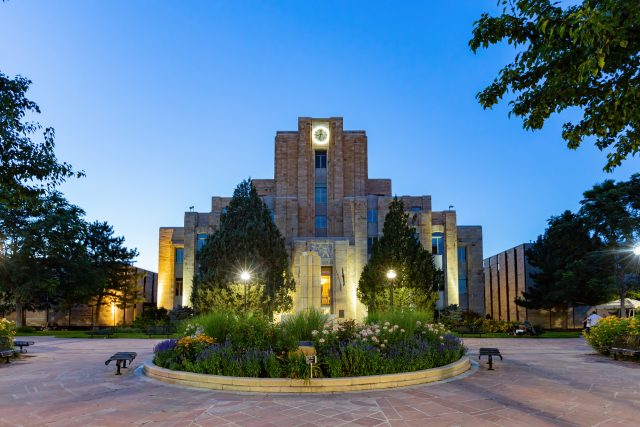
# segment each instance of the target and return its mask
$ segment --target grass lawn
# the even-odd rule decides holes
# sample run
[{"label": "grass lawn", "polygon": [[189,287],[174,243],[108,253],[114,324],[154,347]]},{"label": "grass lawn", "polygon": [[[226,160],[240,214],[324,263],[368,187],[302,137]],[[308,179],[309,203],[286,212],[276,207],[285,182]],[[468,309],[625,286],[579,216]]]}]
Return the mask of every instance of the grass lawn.
[{"label": "grass lawn", "polygon": [[[53,336],[59,338],[91,338],[86,331],[37,331],[33,332],[18,332],[15,337],[28,336]],[[166,339],[167,335],[153,335],[150,337],[146,334],[142,332],[118,332],[108,338],[143,338]],[[106,337],[99,335],[92,337],[96,339],[102,339]]]},{"label": "grass lawn", "polygon": [[465,334],[463,338],[512,338],[516,339],[527,338],[577,338],[583,335],[582,334],[581,331],[544,331],[542,335],[533,337],[532,336],[522,335],[515,336],[508,333],[483,333],[481,337],[478,335]]}]

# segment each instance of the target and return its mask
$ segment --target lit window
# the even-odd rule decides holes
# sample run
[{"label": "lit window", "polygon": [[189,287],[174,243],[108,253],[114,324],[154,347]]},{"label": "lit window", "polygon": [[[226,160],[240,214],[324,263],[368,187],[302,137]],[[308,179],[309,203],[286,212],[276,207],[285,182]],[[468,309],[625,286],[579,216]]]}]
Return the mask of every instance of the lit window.
[{"label": "lit window", "polygon": [[318,169],[326,169],[327,165],[327,152],[323,150],[319,150],[315,151],[315,168]]},{"label": "lit window", "polygon": [[184,249],[182,248],[176,248],[175,251],[175,264],[182,264],[184,260]]},{"label": "lit window", "polygon": [[176,278],[175,281],[175,295],[177,296],[181,296],[183,293],[183,279],[181,278]]},{"label": "lit window", "polygon": [[368,210],[367,213],[367,222],[370,223],[378,223],[378,210]]},{"label": "lit window", "polygon": [[327,203],[327,190],[326,186],[316,186],[315,189],[315,202],[318,203]]},{"label": "lit window", "polygon": [[332,272],[330,267],[323,267],[321,274],[321,305],[331,305],[331,280]]}]

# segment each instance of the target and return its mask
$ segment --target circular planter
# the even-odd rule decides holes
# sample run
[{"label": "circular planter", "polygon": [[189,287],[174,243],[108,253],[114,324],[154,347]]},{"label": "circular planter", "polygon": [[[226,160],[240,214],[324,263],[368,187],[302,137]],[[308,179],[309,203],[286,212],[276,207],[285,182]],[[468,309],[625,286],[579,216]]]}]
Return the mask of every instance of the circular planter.
[{"label": "circular planter", "polygon": [[298,379],[284,379],[233,377],[193,373],[189,372],[168,370],[157,366],[150,360],[144,362],[143,371],[149,377],[165,382],[180,385],[218,390],[272,393],[316,393],[387,389],[392,388],[409,386],[444,380],[461,374],[467,371],[471,365],[468,356],[463,356],[460,360],[444,366],[413,372],[356,377],[324,378],[306,380]]}]

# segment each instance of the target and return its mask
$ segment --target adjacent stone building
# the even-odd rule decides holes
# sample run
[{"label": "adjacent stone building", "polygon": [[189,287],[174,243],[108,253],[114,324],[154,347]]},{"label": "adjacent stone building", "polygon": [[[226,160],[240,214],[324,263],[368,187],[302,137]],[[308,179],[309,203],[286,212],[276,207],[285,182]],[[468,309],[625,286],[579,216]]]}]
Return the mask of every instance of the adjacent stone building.
[{"label": "adjacent stone building", "polygon": [[527,321],[534,325],[538,325],[547,328],[581,328],[583,320],[587,313],[588,307],[584,306],[576,307],[565,310],[536,310],[518,306],[514,300],[536,285],[531,275],[535,270],[528,262],[526,252],[531,247],[531,243],[524,243],[483,260],[484,268],[485,312],[494,319],[512,322],[522,322]]},{"label": "adjacent stone building", "polygon": [[[367,312],[356,296],[358,280],[374,241],[381,235],[385,216],[393,193],[390,179],[376,179],[368,177],[367,135],[365,131],[344,130],[342,117],[320,119],[303,117],[298,119],[298,131],[277,131],[275,139],[275,175],[273,179],[253,179],[256,189],[272,213],[273,219],[284,237],[296,281],[295,310],[315,307],[342,318],[362,318]],[[484,286],[482,272],[482,230],[480,226],[457,226],[456,211],[432,211],[431,196],[401,196],[410,217],[409,221],[422,245],[433,252],[438,267],[444,271],[444,286],[440,293],[439,305],[458,304],[469,310],[484,313]],[[167,308],[190,305],[197,252],[219,225],[221,214],[230,201],[229,197],[213,196],[210,212],[185,212],[183,227],[161,227],[159,235],[159,264],[158,305]]]}]

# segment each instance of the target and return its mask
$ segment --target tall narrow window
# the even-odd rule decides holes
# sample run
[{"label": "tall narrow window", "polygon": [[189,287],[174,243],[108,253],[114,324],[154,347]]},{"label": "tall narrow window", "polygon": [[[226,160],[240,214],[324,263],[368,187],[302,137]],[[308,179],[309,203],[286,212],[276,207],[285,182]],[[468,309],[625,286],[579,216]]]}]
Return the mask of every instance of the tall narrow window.
[{"label": "tall narrow window", "polygon": [[324,150],[316,150],[315,153],[315,168],[318,169],[326,169],[327,165],[327,152]]},{"label": "tall narrow window", "polygon": [[327,203],[327,189],[326,185],[316,185],[315,190],[315,202],[318,203]]},{"label": "tall narrow window", "polygon": [[440,232],[437,232],[432,234],[432,254],[437,255],[443,255],[444,253],[444,234]]},{"label": "tall narrow window", "polygon": [[378,210],[368,210],[367,213],[367,222],[370,223],[378,223]]},{"label": "tall narrow window", "polygon": [[184,249],[182,248],[176,248],[175,251],[175,264],[182,264],[184,261]]},{"label": "tall narrow window", "polygon": [[196,249],[197,247],[197,252],[199,253],[206,243],[207,240],[209,236],[207,235],[209,234],[198,234],[197,237],[197,244]]},{"label": "tall narrow window", "polygon": [[182,296],[183,294],[183,279],[181,278],[176,278],[175,281],[175,295],[178,296]]}]

